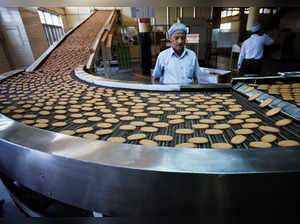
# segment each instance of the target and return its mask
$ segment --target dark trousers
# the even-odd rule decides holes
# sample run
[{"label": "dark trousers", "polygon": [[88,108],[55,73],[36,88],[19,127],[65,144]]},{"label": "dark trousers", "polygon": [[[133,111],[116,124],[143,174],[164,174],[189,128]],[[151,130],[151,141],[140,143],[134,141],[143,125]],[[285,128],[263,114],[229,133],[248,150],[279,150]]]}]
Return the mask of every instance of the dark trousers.
[{"label": "dark trousers", "polygon": [[242,63],[242,65],[240,69],[240,75],[250,74],[254,74],[259,75],[261,71],[262,64],[262,60],[260,58],[259,60],[255,59],[244,59]]}]

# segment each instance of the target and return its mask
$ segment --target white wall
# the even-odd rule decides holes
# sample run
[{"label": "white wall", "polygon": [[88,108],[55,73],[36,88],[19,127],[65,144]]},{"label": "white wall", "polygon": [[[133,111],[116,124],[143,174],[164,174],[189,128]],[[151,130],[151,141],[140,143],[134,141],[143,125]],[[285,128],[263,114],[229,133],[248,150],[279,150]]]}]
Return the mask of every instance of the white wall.
[{"label": "white wall", "polygon": [[71,29],[78,25],[82,22],[89,17],[92,12],[93,8],[89,7],[66,7],[65,10],[65,14],[67,23],[69,27],[67,28]]},{"label": "white wall", "polygon": [[41,23],[39,15],[36,8],[19,8],[19,11],[22,19],[31,48],[35,59],[36,59],[47,50],[48,46],[47,39]]},{"label": "white wall", "polygon": [[0,8],[0,25],[1,35],[3,39],[3,46],[4,50],[8,56],[7,60],[10,64],[12,69],[14,69],[27,66],[34,62],[34,58],[28,38],[18,8]]}]

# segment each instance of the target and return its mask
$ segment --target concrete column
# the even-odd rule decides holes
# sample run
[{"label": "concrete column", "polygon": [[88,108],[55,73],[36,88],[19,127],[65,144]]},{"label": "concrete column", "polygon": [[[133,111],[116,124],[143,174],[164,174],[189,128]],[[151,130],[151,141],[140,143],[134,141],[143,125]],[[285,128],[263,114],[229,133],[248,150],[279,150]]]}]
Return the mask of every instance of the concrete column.
[{"label": "concrete column", "polygon": [[250,6],[249,11],[247,22],[247,25],[246,30],[249,31],[250,31],[250,30],[252,26],[253,25],[257,23],[257,16],[259,11],[258,11],[259,9],[255,7],[251,7]]},{"label": "concrete column", "polygon": [[166,20],[167,27],[167,31],[169,28],[169,8],[167,5],[166,10],[166,18],[167,22]]}]

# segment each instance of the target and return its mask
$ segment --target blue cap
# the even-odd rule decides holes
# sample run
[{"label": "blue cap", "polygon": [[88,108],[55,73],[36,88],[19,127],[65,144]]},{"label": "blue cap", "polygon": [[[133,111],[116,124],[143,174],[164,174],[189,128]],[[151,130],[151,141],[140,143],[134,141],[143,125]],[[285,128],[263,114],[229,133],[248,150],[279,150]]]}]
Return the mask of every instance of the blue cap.
[{"label": "blue cap", "polygon": [[176,23],[172,25],[168,31],[168,34],[170,38],[172,34],[176,31],[183,31],[187,34],[188,33],[188,29],[187,28],[184,24],[180,23]]},{"label": "blue cap", "polygon": [[257,32],[261,29],[261,25],[260,24],[256,24],[251,27],[251,31],[252,33]]}]

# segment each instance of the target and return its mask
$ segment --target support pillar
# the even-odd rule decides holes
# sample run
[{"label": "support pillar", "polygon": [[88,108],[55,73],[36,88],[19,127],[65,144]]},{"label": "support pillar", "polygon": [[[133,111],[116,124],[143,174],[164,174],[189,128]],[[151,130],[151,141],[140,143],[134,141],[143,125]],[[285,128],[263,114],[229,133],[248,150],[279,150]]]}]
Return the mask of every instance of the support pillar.
[{"label": "support pillar", "polygon": [[151,45],[150,26],[150,18],[140,18],[139,21],[139,36],[141,48],[141,64],[142,74],[145,76],[151,76],[152,58],[151,49]]},{"label": "support pillar", "polygon": [[247,28],[246,26],[247,31],[250,31],[253,24],[254,26],[258,21],[257,14],[258,16],[258,8],[254,7],[250,7],[249,10],[249,12],[247,22]]}]

